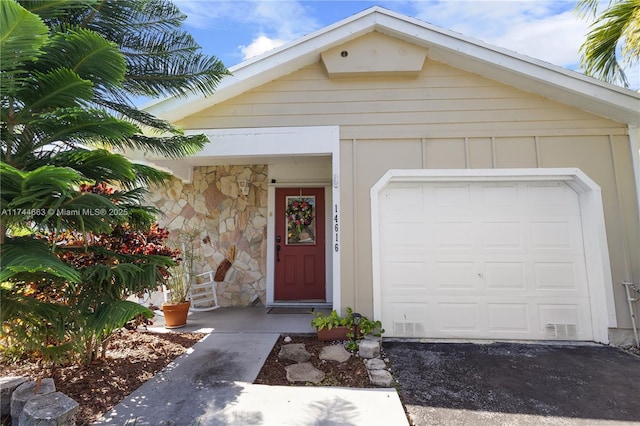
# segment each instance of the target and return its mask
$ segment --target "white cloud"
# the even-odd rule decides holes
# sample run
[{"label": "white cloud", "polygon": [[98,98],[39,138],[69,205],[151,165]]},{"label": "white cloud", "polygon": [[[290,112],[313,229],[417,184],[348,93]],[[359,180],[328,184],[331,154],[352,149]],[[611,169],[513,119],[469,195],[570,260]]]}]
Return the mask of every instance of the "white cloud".
[{"label": "white cloud", "polygon": [[418,18],[434,24],[463,34],[497,46],[565,67],[575,67],[579,61],[579,48],[583,41],[589,24],[573,13],[573,3],[546,1],[478,1],[461,1],[417,2],[413,3]]},{"label": "white cloud", "polygon": [[587,25],[584,21],[577,19],[570,11],[561,14],[524,22],[516,26],[506,26],[504,34],[488,39],[487,42],[539,59],[558,65],[571,68],[575,68],[579,63],[579,50],[587,32]]},{"label": "white cloud", "polygon": [[286,43],[286,41],[282,39],[272,39],[264,35],[260,35],[252,41],[249,45],[241,45],[238,47],[241,51],[245,60],[250,58],[256,56],[280,46]]},{"label": "white cloud", "polygon": [[247,30],[247,36],[252,40],[251,44],[238,46],[245,59],[259,54],[307,34],[325,25],[313,17],[313,12],[305,1],[283,1],[263,0],[241,1],[234,2],[226,1],[215,1],[181,0],[177,3],[183,13],[187,14],[187,24],[199,29],[211,29],[223,24],[232,23]]}]

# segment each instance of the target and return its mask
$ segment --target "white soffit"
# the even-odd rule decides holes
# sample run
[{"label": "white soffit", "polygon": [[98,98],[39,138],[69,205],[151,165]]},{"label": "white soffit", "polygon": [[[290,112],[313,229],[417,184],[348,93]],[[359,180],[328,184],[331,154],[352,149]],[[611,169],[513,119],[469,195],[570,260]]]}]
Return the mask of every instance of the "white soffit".
[{"label": "white soffit", "polygon": [[557,66],[503,49],[421,21],[375,6],[288,44],[230,68],[232,75],[223,78],[215,94],[206,98],[196,93],[182,98],[171,97],[154,103],[145,108],[148,112],[172,121],[176,121],[273,80],[319,61],[321,53],[370,32],[375,31],[407,41],[428,49],[430,58],[510,85],[620,122],[640,126],[640,94],[583,75]]}]

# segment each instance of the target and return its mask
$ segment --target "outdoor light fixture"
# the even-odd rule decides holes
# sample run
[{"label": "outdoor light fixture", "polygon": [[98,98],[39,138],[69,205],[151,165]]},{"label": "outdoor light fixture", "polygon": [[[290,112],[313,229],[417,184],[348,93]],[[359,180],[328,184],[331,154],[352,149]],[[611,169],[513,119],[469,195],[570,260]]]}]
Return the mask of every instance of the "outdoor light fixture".
[{"label": "outdoor light fixture", "polygon": [[354,326],[353,335],[352,341],[353,339],[354,343],[358,338],[360,333],[359,332],[359,323],[360,325],[362,319],[362,315],[355,312],[351,314]]},{"label": "outdoor light fixture", "polygon": [[237,183],[241,193],[246,196],[247,195],[249,194],[249,189],[250,189],[247,183],[247,180],[238,180],[238,182]]}]

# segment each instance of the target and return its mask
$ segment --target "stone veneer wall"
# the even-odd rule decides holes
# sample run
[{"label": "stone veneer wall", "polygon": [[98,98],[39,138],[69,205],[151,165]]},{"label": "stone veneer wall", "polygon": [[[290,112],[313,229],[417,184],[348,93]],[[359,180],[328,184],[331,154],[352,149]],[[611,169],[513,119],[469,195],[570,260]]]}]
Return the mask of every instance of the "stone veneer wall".
[{"label": "stone veneer wall", "polygon": [[[266,300],[267,165],[223,166],[195,167],[191,185],[173,177],[166,187],[153,188],[146,200],[164,212],[159,218],[160,225],[170,231],[170,240],[183,231],[200,233],[195,242],[198,255],[197,270],[203,272],[210,270],[215,271],[219,264],[228,256],[231,246],[236,246],[236,257],[223,282],[217,283],[217,292],[220,306],[248,306],[259,302],[264,304]],[[242,195],[236,183],[240,180],[246,180],[250,188],[248,195]]]}]

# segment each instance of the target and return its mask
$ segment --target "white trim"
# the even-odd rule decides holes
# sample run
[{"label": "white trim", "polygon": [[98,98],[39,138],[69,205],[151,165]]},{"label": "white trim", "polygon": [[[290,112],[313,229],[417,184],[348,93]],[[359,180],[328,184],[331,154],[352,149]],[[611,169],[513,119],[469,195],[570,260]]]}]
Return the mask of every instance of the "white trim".
[{"label": "white trim", "polygon": [[629,137],[629,147],[633,170],[634,178],[634,183],[636,191],[638,214],[640,217],[640,127],[628,125]]},{"label": "white trim", "polygon": [[377,31],[429,49],[429,58],[514,86],[617,121],[640,126],[640,95],[630,90],[611,85],[575,72],[464,36],[460,34],[376,6],[252,59],[230,68],[232,75],[224,77],[213,95],[206,97],[196,94],[178,98],[172,97],[161,100],[147,106],[146,111],[174,122],[273,80],[319,61],[320,53],[370,32]]},{"label": "white trim", "polygon": [[382,311],[380,266],[379,227],[379,194],[390,182],[407,181],[418,182],[461,181],[472,182],[495,181],[564,181],[578,194],[582,214],[584,247],[591,307],[594,341],[608,343],[608,329],[617,327],[610,265],[600,187],[578,168],[546,169],[442,169],[436,170],[416,169],[388,170],[370,190],[371,200],[371,215],[374,318],[380,319]]},{"label": "white trim", "polygon": [[[274,219],[275,187],[297,185],[331,188],[331,197],[332,207],[340,210],[340,196],[339,183],[340,179],[339,126],[310,126],[308,127],[298,127],[215,129],[190,130],[188,133],[205,134],[210,141],[201,152],[186,160],[197,160],[205,162],[209,159],[217,159],[221,156],[233,159],[241,159],[245,157],[258,157],[263,158],[274,157],[332,155],[332,183],[317,181],[282,182],[268,187],[267,204],[267,305],[274,305],[273,267],[275,258],[275,223]],[[332,276],[326,282],[333,287],[327,293],[327,297],[333,297],[328,301],[338,310],[340,306],[340,251],[331,250],[331,256],[327,257],[327,263],[331,262]],[[166,165],[184,164],[184,162],[173,162]],[[149,162],[160,162],[162,159],[156,159]],[[326,230],[330,229],[329,222]],[[330,239],[326,243],[328,248]]]}]

